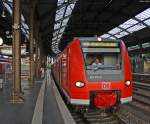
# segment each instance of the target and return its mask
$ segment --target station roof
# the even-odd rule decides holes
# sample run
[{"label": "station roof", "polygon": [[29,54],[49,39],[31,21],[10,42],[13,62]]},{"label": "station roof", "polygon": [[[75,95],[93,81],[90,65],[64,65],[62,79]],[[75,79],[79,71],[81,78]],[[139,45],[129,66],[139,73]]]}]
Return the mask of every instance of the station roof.
[{"label": "station roof", "polygon": [[[10,33],[12,29],[11,28],[12,22],[11,21],[12,19],[10,15],[9,17],[9,12],[7,11],[6,10],[4,5],[2,1],[2,0],[0,2],[0,37],[5,41],[7,39],[7,43],[9,44],[13,43],[12,42],[10,38],[11,37],[9,34]],[[7,38],[8,36],[9,38]]]},{"label": "station roof", "polygon": [[[57,0],[21,0],[21,10],[22,8],[21,23],[22,41],[24,42],[28,42],[29,36],[29,25],[30,5],[31,3],[29,2],[33,2],[34,14],[34,28],[35,30],[39,30],[39,34],[41,38],[40,40],[41,44],[44,49],[45,54],[47,54],[51,53],[50,48],[50,42],[52,38],[52,34],[54,30],[55,16],[56,11],[57,7]],[[1,36],[4,40],[4,43],[10,45],[8,44],[12,44],[12,18],[13,0],[1,0],[0,3],[0,14],[1,12],[0,21],[0,27],[2,27],[0,30],[1,31],[0,38]],[[5,17],[2,17],[3,10],[5,13]],[[34,31],[34,35],[35,37],[35,33]],[[9,35],[9,38],[7,38],[8,36]],[[9,39],[9,43],[8,41]],[[9,31],[9,34],[8,33]]]},{"label": "station roof", "polygon": [[[77,1],[71,16],[69,20],[63,33],[61,34],[58,33],[58,35],[62,35],[62,37],[60,41],[59,50],[63,50],[68,43],[69,42],[75,37],[99,36],[116,39],[119,38],[123,39],[129,47],[132,43],[137,44],[137,42],[143,38],[147,38],[149,34],[149,24],[148,20],[150,15],[150,4],[145,1],[135,0],[125,0],[120,2],[120,0],[90,0],[79,0],[81,1]],[[140,33],[138,34],[134,31],[139,31],[137,30],[143,31],[147,30],[147,32],[143,37]],[[55,40],[56,44],[55,46],[57,46],[57,40]],[[148,22],[143,22],[146,21]],[[57,49],[56,52],[58,51]]]},{"label": "station roof", "polygon": [[[115,39],[120,38],[124,40],[128,47],[131,47],[140,44],[144,46],[144,43],[150,43],[150,38],[149,34],[150,34],[150,1],[146,0],[122,0],[124,1],[116,0],[33,0],[35,4],[34,17],[35,25],[39,27],[39,34],[41,37],[41,41],[40,41],[44,48],[46,54],[54,55],[54,53],[56,54],[63,50],[70,41],[75,37],[87,37],[100,36]],[[0,7],[0,12],[2,13],[5,4],[5,9],[7,9],[5,18],[0,15],[0,35],[6,39],[7,43],[11,43],[11,39],[12,11],[12,0],[1,0]],[[27,40],[29,36],[29,10],[30,0],[21,0],[22,4],[22,37]]]}]

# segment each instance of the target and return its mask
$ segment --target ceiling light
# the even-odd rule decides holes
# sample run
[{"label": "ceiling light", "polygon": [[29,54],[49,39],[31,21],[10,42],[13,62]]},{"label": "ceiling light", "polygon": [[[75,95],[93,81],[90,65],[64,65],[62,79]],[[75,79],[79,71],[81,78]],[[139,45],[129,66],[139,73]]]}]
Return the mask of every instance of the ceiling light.
[{"label": "ceiling light", "polygon": [[3,8],[2,12],[1,17],[5,18],[6,16],[5,12],[5,8],[4,4],[5,0],[2,0]]},{"label": "ceiling light", "polygon": [[97,37],[98,42],[99,41],[102,41],[102,38],[101,37]]},{"label": "ceiling light", "polygon": [[1,16],[1,17],[5,18],[6,16],[4,9],[3,10]]},{"label": "ceiling light", "polygon": [[7,36],[10,32],[8,31],[7,31],[5,32]]},{"label": "ceiling light", "polygon": [[2,45],[3,44],[3,40],[0,36],[0,45]]}]

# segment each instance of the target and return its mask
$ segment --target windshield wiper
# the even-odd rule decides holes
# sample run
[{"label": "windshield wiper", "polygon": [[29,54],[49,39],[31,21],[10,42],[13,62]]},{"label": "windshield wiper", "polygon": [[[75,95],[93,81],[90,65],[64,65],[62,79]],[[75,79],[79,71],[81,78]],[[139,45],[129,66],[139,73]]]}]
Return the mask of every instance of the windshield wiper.
[{"label": "windshield wiper", "polygon": [[100,69],[103,70],[104,70],[104,67],[98,67],[92,70],[96,71]]}]

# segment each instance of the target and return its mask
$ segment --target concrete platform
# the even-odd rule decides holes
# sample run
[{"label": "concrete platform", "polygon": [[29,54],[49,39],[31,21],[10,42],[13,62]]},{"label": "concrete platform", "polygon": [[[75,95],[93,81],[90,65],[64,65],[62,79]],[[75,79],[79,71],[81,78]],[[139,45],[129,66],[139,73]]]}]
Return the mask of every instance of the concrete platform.
[{"label": "concrete platform", "polygon": [[25,102],[21,104],[14,104],[10,103],[11,89],[12,83],[11,81],[7,81],[4,85],[4,87],[2,91],[0,91],[0,124],[64,124],[66,123],[71,124],[75,124],[74,120],[72,119],[71,115],[64,104],[61,98],[53,81],[50,76],[50,70],[46,75],[44,80],[41,80],[35,81],[35,86],[32,88],[29,87],[29,82],[27,81],[22,81],[23,90],[24,94]]},{"label": "concrete platform", "polygon": [[10,102],[12,90],[12,81],[8,81],[3,85],[3,89],[4,90],[0,91],[0,124],[30,124],[32,119],[33,114],[36,101],[37,97],[41,84],[42,81],[36,82],[35,81],[35,86],[34,88],[30,88],[28,84],[29,84],[28,81],[23,81],[22,83],[23,89],[22,87],[24,94],[25,102],[21,104],[13,104]]}]

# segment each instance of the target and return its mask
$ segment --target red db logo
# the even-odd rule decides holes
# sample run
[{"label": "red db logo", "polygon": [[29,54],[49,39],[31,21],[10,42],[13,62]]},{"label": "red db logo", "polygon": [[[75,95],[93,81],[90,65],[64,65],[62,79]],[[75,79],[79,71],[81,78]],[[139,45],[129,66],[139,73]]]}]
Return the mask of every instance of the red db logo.
[{"label": "red db logo", "polygon": [[102,89],[106,90],[109,89],[110,89],[110,82],[102,82]]}]

